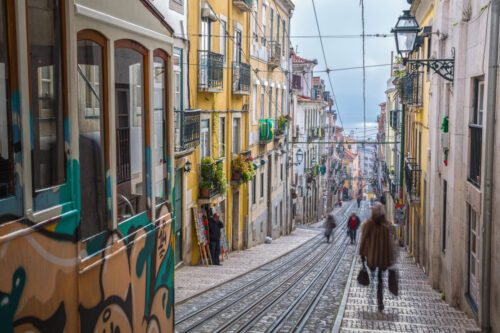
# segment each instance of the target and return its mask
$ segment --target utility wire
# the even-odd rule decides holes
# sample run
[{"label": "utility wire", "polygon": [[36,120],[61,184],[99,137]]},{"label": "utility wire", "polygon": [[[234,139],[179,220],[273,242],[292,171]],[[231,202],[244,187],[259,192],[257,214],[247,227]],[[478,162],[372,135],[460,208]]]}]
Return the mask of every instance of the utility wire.
[{"label": "utility wire", "polygon": [[[364,118],[363,126],[364,130],[363,141],[366,141],[366,78],[365,57],[365,29],[364,8],[364,0],[360,0],[361,9],[362,31],[362,52],[363,60],[362,58],[363,68],[363,120]],[[366,166],[363,162],[363,170],[365,170]]]},{"label": "utility wire", "polygon": [[[363,35],[322,35],[321,38],[347,39],[352,38],[363,38]],[[224,37],[224,35],[218,35],[210,34],[212,35],[197,33],[191,34],[184,34],[179,36],[187,39],[187,36],[196,37],[204,37],[208,36],[215,37]],[[374,38],[383,38],[394,37],[394,34],[366,34],[365,37]],[[300,38],[320,38],[320,35],[301,35],[291,36],[286,34],[290,39],[293,38],[297,39]],[[256,36],[245,35],[240,36],[243,38],[252,39]],[[260,36],[269,40],[271,36]]]}]

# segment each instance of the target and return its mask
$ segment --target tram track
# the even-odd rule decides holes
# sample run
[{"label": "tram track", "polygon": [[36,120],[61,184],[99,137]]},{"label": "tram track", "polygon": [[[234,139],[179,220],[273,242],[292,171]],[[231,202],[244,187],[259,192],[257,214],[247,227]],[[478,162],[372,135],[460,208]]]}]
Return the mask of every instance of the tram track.
[{"label": "tram track", "polygon": [[[283,273],[293,277],[296,273],[310,266],[312,267],[327,254],[331,247],[327,246],[318,247],[319,244],[327,244],[322,241],[324,236],[317,236],[317,240],[309,244],[307,251],[282,263],[271,271],[256,279],[251,281],[223,296],[207,304],[183,317],[176,321],[176,331],[181,332],[186,332],[193,331],[199,327],[212,319],[218,314],[236,304],[254,293],[258,293],[262,287],[270,284],[278,278],[284,278]],[[337,220],[344,220],[353,204],[352,203],[346,206],[337,214]],[[337,228],[335,235],[334,244],[336,244],[340,238],[345,237],[345,228]],[[183,324],[194,318],[194,323],[186,327]],[[221,304],[230,298],[236,294],[237,297],[224,304]],[[304,265],[296,267],[297,262],[305,262]],[[290,279],[286,278],[278,287],[286,283]],[[242,295],[237,295],[241,290],[246,290]],[[290,267],[296,268],[290,272]],[[203,315],[204,312],[208,312],[208,314]],[[313,258],[307,259],[309,257]]]}]

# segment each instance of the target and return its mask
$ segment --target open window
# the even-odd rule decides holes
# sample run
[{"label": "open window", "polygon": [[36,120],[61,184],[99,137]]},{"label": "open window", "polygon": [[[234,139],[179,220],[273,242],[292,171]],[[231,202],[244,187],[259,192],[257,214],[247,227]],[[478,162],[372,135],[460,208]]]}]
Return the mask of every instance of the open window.
[{"label": "open window", "polygon": [[120,40],[115,42],[115,105],[116,127],[116,149],[118,222],[124,221],[147,210],[146,197],[146,151],[145,147],[146,139],[146,121],[145,117],[147,109],[147,88],[147,51],[142,45],[130,40]]},{"label": "open window", "polygon": [[77,72],[79,141],[81,211],[80,231],[82,240],[107,230],[109,213],[106,204],[106,188],[105,171],[109,166],[109,152],[105,151],[109,141],[107,128],[109,125],[107,107],[107,43],[106,38],[96,31],[84,30],[77,34]]}]

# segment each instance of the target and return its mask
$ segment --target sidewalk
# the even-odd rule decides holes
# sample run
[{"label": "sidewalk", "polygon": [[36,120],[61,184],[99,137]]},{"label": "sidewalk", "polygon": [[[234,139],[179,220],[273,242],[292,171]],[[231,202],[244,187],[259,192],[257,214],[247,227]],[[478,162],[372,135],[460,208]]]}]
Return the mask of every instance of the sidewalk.
[{"label": "sidewalk", "polygon": [[271,244],[262,244],[243,251],[230,252],[227,259],[222,262],[222,266],[185,266],[175,271],[175,304],[180,303],[194,296],[255,269],[272,261],[292,251],[313,238],[322,232],[321,230],[307,229],[299,227],[289,235],[273,240]]},{"label": "sidewalk", "polygon": [[481,332],[473,319],[469,318],[466,314],[451,307],[441,299],[441,295],[431,287],[427,277],[416,265],[405,250],[401,249],[397,266],[399,274],[399,296],[392,295],[387,288],[387,277],[384,283],[384,302],[385,308],[382,314],[377,311],[376,290],[376,285],[370,275],[370,286],[364,287],[359,285],[356,278],[361,265],[359,257],[353,269],[347,298],[345,293],[333,332],[445,332]]}]

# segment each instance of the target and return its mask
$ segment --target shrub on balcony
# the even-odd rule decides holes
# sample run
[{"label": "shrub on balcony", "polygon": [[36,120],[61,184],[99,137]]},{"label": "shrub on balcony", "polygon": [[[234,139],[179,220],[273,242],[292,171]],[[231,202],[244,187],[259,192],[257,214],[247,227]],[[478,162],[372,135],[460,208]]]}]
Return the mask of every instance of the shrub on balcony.
[{"label": "shrub on balcony", "polygon": [[279,135],[284,134],[286,130],[289,126],[289,122],[291,118],[289,115],[284,115],[286,116],[281,115],[278,119],[278,123],[277,134]]},{"label": "shrub on balcony", "polygon": [[245,183],[252,179],[255,174],[255,169],[253,165],[250,160],[241,155],[237,155],[233,160],[232,165],[232,179],[240,182]]},{"label": "shrub on balcony", "polygon": [[226,193],[227,187],[227,181],[225,173],[223,169],[223,162],[218,162],[211,157],[207,157],[202,160],[201,165],[201,178],[200,187],[202,190],[209,190],[217,188],[222,195]]}]

